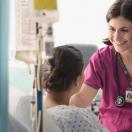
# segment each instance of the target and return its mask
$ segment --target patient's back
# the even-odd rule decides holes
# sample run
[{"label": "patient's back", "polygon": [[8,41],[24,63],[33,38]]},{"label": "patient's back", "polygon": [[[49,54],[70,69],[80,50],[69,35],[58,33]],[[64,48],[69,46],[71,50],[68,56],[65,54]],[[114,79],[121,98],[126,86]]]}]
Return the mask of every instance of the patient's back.
[{"label": "patient's back", "polygon": [[60,105],[50,108],[47,109],[48,113],[50,113],[53,117],[56,122],[62,131],[63,132],[101,132],[106,130],[102,127],[102,126],[97,118],[91,111],[89,108],[80,108],[73,106]]}]

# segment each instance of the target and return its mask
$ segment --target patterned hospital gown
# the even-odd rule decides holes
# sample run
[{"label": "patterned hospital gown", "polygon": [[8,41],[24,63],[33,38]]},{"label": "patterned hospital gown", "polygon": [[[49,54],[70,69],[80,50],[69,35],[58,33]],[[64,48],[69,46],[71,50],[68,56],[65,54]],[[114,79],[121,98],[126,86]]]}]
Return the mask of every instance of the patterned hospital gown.
[{"label": "patterned hospital gown", "polygon": [[104,132],[108,131],[104,128],[103,128],[98,119],[96,116],[96,115],[93,114],[89,108],[80,108],[73,106],[60,105],[50,108],[47,109],[48,113],[50,113],[53,117],[57,124],[60,128],[62,131],[63,132]]}]

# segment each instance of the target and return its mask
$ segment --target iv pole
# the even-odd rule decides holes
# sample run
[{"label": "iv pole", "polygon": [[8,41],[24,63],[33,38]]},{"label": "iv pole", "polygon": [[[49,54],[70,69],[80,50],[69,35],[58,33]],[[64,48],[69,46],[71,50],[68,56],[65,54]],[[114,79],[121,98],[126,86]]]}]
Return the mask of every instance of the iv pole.
[{"label": "iv pole", "polygon": [[[38,47],[37,54],[37,61],[35,65],[34,66],[35,71],[34,73],[33,90],[33,94],[31,103],[32,105],[32,131],[35,132],[43,132],[43,114],[43,96],[43,86],[42,86],[44,74],[44,62],[47,61],[48,58],[52,57],[53,50],[54,48],[54,43],[52,38],[53,36],[52,24],[48,24],[47,31],[45,35],[42,34],[41,30],[43,29],[40,24],[36,23],[36,29],[37,39],[38,37],[37,42]],[[46,40],[46,38],[47,34],[50,39]],[[37,109],[35,113],[35,108],[37,105]],[[45,42],[44,40],[45,38]],[[36,99],[35,97],[36,95]],[[36,112],[36,116],[35,114]],[[35,123],[36,121],[36,125]]]},{"label": "iv pole", "polygon": [[[35,132],[43,132],[43,111],[43,88],[41,80],[42,78],[41,73],[41,71],[43,75],[43,71],[44,67],[44,61],[48,58],[46,57],[51,57],[52,55],[53,48],[54,44],[52,39],[53,35],[52,25],[58,18],[58,13],[56,12],[57,8],[57,4],[56,0],[52,0],[52,2],[49,0],[42,0],[40,1],[34,0],[34,7],[37,13],[38,14],[40,15],[37,20],[36,24],[36,28],[37,46],[38,46],[37,49],[36,59],[37,61],[34,67],[35,67],[35,73],[33,85],[33,100],[32,107],[36,106],[33,104],[36,104],[37,108],[36,115],[36,126],[35,124],[35,120],[32,120],[32,128],[35,130],[36,128],[36,131],[32,131]],[[46,34],[43,33],[43,23],[47,24]],[[36,89],[36,95],[37,97],[35,102],[35,87]],[[46,35],[48,36],[48,40],[46,40]],[[31,118],[34,119],[35,119],[35,117]],[[35,113],[35,112],[36,111],[32,112]],[[33,115],[35,116],[35,114]]]},{"label": "iv pole", "polygon": [[[34,76],[32,92],[31,109],[32,132],[43,132],[43,127],[44,129],[43,122],[43,90],[41,80],[41,72],[43,72],[44,66],[44,62],[47,58],[51,56],[53,47],[53,41],[52,36],[53,38],[52,29],[52,24],[58,21],[57,0],[30,0],[32,1],[27,0],[23,1],[24,0],[16,0],[17,6],[17,17],[18,15],[17,24],[20,30],[17,30],[17,46],[16,59],[18,59],[24,61],[27,65],[33,64],[34,66]],[[49,38],[46,38],[46,34],[47,36]],[[46,33],[45,35],[45,31],[47,31]]]}]

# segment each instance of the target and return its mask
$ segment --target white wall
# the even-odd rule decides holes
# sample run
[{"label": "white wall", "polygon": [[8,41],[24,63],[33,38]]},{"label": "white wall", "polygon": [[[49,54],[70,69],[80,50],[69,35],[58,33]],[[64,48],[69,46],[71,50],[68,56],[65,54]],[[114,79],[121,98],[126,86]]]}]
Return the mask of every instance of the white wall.
[{"label": "white wall", "polygon": [[59,45],[67,43],[91,43],[95,44],[99,47],[102,47],[103,45],[101,42],[101,40],[107,36],[107,27],[105,17],[107,11],[109,7],[114,0],[58,0],[59,18],[59,22],[55,24],[54,25],[54,31],[55,41],[56,45]]}]

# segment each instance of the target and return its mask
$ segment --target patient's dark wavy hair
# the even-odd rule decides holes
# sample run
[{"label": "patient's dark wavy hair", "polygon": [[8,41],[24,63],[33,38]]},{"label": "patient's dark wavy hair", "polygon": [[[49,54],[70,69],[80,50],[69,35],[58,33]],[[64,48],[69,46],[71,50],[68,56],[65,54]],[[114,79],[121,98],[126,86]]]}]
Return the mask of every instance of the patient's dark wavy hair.
[{"label": "patient's dark wavy hair", "polygon": [[[132,22],[132,0],[116,0],[111,6],[108,11],[106,15],[106,19],[107,23],[113,18],[117,18],[117,17],[121,16],[128,20]],[[107,44],[108,45],[112,45],[112,44],[108,38],[104,39],[103,38],[103,43]]]},{"label": "patient's dark wavy hair", "polygon": [[83,68],[83,57],[80,51],[74,47],[73,46],[63,45],[65,46],[61,46],[57,47],[54,49],[53,58],[49,59],[47,65],[47,72],[45,72],[45,76],[46,75],[43,80],[44,84],[44,88],[48,90],[56,92],[60,92],[68,90],[69,87],[74,80],[77,79],[78,76],[81,75]]}]

